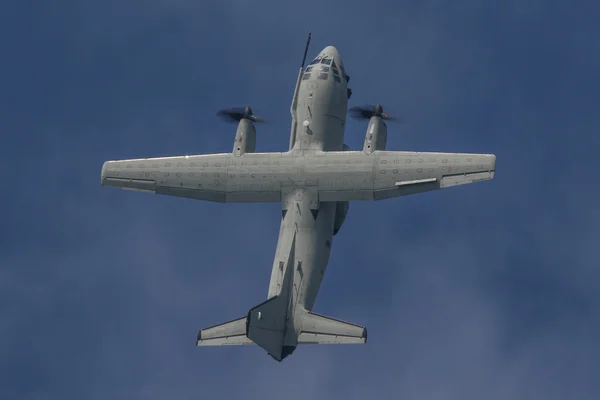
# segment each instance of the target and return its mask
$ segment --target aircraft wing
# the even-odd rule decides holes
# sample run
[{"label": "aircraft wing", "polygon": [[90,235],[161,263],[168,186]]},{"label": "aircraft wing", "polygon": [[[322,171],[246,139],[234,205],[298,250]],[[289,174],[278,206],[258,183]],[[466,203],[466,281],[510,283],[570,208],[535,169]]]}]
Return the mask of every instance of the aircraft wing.
[{"label": "aircraft wing", "polygon": [[102,165],[101,185],[137,191],[216,202],[280,202],[282,182],[286,182],[296,175],[295,166],[296,160],[291,157],[286,157],[284,153],[248,153],[238,156],[229,153],[182,156],[107,161]]},{"label": "aircraft wing", "polygon": [[101,181],[102,185],[137,191],[147,192],[212,201],[225,201],[225,186],[227,178],[227,170],[230,154],[210,154],[204,155],[167,157],[110,161],[105,162],[102,169]]},{"label": "aircraft wing", "polygon": [[235,156],[229,153],[172,157],[108,161],[103,164],[101,181],[102,185],[166,195],[218,202],[282,202],[282,189],[296,185],[318,188],[320,201],[380,200],[493,179],[495,171],[496,155],[490,154],[378,151],[368,155],[361,151],[340,151],[336,152],[313,152],[297,155],[291,153],[247,153],[241,156]]},{"label": "aircraft wing", "polygon": [[321,160],[308,164],[321,171],[314,176],[319,175],[319,201],[379,200],[418,193],[493,179],[496,165],[496,156],[491,154],[447,153],[387,151],[376,151],[369,155],[359,151],[346,151],[342,152],[328,152],[321,156],[314,157]]}]

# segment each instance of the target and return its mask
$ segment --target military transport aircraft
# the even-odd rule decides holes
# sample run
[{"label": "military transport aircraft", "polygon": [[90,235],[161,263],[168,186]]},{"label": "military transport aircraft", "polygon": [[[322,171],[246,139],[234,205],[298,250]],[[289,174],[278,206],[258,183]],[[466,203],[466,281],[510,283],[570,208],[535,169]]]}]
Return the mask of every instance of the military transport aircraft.
[{"label": "military transport aircraft", "polygon": [[392,118],[379,106],[350,109],[356,117],[369,119],[363,150],[352,151],[343,143],[348,100],[352,93],[348,86],[349,78],[339,53],[333,45],[326,48],[304,69],[310,39],[309,34],[291,105],[291,134],[288,152],[255,153],[256,131],[253,123],[263,121],[248,108],[222,110],[219,114],[239,123],[232,151],[228,153],[108,161],[102,166],[101,185],[215,202],[280,202],[282,209],[280,231],[266,301],[252,308],[241,318],[200,330],[197,336],[197,346],[211,346],[257,344],[278,362],[292,354],[298,344],[354,344],[367,342],[367,331],[364,327],[312,312],[329,259],[333,238],[340,230],[348,212],[350,201],[386,199],[492,179],[495,172],[496,157],[492,154],[480,154],[386,151],[387,129],[385,121]]}]

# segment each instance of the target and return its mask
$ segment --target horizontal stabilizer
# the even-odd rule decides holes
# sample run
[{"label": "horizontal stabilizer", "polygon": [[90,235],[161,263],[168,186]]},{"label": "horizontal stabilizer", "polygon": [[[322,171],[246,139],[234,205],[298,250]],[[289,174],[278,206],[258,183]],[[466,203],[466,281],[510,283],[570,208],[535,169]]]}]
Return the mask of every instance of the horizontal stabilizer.
[{"label": "horizontal stabilizer", "polygon": [[302,329],[298,338],[298,344],[364,344],[367,340],[367,329],[364,327],[332,318],[324,316],[311,312],[307,312],[302,321]]},{"label": "horizontal stabilizer", "polygon": [[234,345],[243,345],[254,344],[246,335],[246,316],[232,321],[210,327],[199,331],[197,339],[197,346],[211,346]]}]

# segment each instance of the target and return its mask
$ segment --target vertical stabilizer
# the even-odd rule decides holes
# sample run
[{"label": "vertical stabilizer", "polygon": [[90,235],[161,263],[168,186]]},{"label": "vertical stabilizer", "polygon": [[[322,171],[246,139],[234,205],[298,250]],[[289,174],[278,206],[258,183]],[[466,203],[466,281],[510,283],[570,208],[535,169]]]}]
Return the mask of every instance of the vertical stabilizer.
[{"label": "vertical stabilizer", "polygon": [[288,315],[293,274],[295,243],[296,237],[294,233],[283,280],[280,293],[264,302],[254,307],[248,312],[246,326],[246,334],[248,338],[268,352],[275,360],[280,361],[294,350],[284,348],[284,341],[288,323]]}]

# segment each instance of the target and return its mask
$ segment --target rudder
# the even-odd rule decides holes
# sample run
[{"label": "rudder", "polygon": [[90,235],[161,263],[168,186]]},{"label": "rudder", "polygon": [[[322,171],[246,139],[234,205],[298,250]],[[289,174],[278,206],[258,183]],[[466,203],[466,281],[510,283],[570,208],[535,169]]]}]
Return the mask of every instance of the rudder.
[{"label": "rudder", "polygon": [[275,359],[279,361],[283,360],[283,345],[285,336],[287,320],[287,301],[283,298],[279,296],[275,296],[249,310],[246,320],[246,336],[266,351]]},{"label": "rudder", "polygon": [[292,284],[295,247],[295,233],[291,245],[286,268],[284,275],[280,293],[277,295],[256,306],[249,311],[246,320],[246,334],[248,338],[265,350],[276,360],[280,361],[293,352],[296,346],[284,346],[284,342],[288,325],[288,315],[290,303],[290,293]]}]

